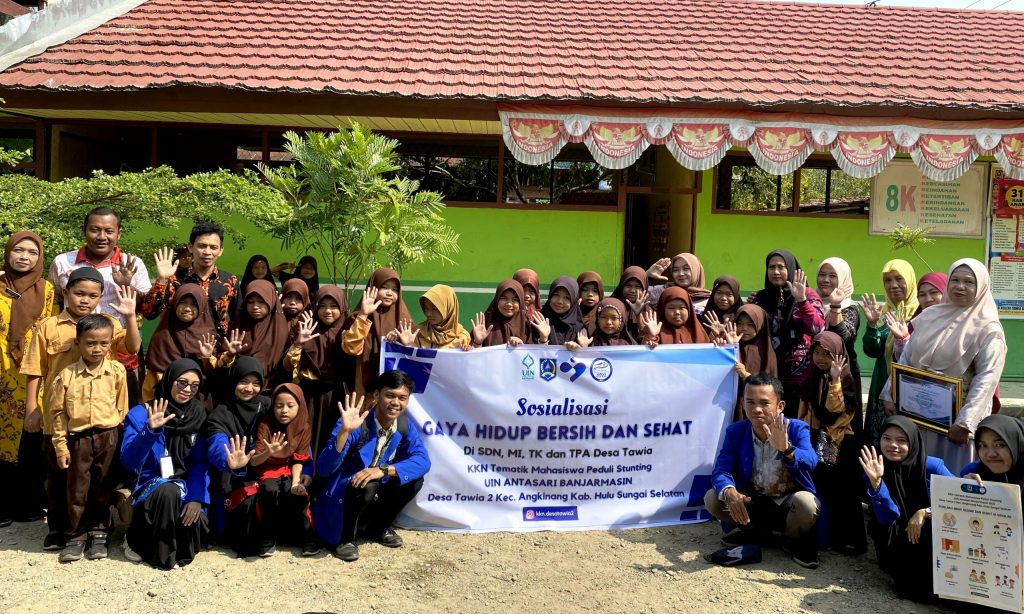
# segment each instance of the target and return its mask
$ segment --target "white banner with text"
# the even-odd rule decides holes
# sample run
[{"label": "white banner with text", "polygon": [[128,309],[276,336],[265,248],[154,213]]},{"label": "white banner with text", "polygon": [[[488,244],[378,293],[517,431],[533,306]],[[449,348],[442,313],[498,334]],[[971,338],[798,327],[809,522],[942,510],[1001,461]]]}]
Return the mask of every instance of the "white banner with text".
[{"label": "white banner with text", "polygon": [[398,525],[415,529],[474,532],[626,528],[698,522],[710,518],[702,504],[725,427],[731,419],[737,391],[736,348],[706,345],[632,346],[571,351],[552,346],[489,347],[471,351],[419,349],[385,343],[381,368],[405,370],[417,385],[407,411],[423,437],[433,465],[418,496],[399,516]]}]

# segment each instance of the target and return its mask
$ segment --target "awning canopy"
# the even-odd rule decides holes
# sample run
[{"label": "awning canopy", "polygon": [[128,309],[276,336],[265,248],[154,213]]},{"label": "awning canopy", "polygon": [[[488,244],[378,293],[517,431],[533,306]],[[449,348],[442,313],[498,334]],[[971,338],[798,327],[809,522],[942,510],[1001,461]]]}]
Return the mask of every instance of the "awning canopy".
[{"label": "awning canopy", "polygon": [[731,147],[746,147],[760,168],[771,174],[784,175],[800,167],[814,151],[830,151],[840,169],[853,177],[868,178],[878,174],[898,152],[908,153],[926,177],[938,181],[952,181],[961,176],[980,155],[994,155],[1010,177],[1024,180],[1024,120],[946,121],[905,118],[855,117],[747,112],[718,112],[521,105],[498,105],[504,140],[516,160],[534,165],[550,162],[567,143],[584,143],[599,164],[612,169],[623,169],[634,163],[649,146],[664,144],[681,165],[692,170],[708,170],[719,163]]}]

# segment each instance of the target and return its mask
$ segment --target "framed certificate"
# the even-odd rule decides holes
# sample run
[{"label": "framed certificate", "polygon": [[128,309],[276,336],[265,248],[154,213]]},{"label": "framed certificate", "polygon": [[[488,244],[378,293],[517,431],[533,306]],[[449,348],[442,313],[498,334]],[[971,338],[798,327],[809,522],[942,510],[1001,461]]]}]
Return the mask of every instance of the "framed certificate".
[{"label": "framed certificate", "polygon": [[961,408],[963,401],[963,382],[958,378],[953,378],[893,362],[891,373],[891,388],[893,401],[898,414],[907,416],[920,426],[947,435]]}]

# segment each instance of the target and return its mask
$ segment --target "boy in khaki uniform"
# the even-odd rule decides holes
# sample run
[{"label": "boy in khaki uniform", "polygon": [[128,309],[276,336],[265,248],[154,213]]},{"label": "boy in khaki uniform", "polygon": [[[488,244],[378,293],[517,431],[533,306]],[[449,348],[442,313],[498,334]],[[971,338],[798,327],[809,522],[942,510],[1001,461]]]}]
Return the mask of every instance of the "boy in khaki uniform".
[{"label": "boy in khaki uniform", "polygon": [[[47,490],[48,498],[48,533],[44,541],[44,550],[61,550],[65,544],[65,533],[68,528],[66,494],[66,471],[58,467],[52,442],[53,428],[52,414],[44,401],[42,409],[37,402],[40,390],[47,390],[54,377],[66,367],[75,363],[80,357],[79,347],[75,343],[77,322],[94,311],[103,294],[103,277],[92,267],[81,267],[70,274],[63,293],[65,308],[59,315],[47,318],[35,327],[30,348],[23,358],[21,372],[27,379],[25,430],[29,432],[44,432],[43,440],[48,466]],[[111,307],[126,316],[127,328],[122,328],[119,322],[108,316],[114,328],[110,357],[115,359],[117,352],[128,353],[138,352],[142,344],[135,314],[135,291],[130,288],[118,288],[119,302]]]},{"label": "boy in khaki uniform", "polygon": [[89,559],[107,558],[106,543],[111,521],[110,504],[112,485],[108,479],[111,465],[118,453],[119,428],[128,411],[127,373],[123,365],[109,357],[113,345],[114,327],[112,319],[102,315],[87,315],[76,324],[76,343],[81,355],[80,359],[57,374],[47,389],[44,403],[52,417],[53,431],[52,440],[58,468],[67,470],[67,503],[68,525],[66,544],[60,555],[60,562],[78,561],[84,555]]}]

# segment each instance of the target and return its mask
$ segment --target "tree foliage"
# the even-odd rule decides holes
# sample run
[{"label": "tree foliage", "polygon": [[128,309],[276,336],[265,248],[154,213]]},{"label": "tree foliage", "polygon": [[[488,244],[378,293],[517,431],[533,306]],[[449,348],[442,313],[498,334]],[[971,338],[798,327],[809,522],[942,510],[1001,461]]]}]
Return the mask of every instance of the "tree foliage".
[{"label": "tree foliage", "polygon": [[[142,237],[142,233],[132,232],[141,222],[171,229],[185,222],[212,221],[221,225],[228,236],[242,247],[247,238],[230,224],[231,216],[243,216],[265,231],[286,223],[291,212],[279,194],[261,182],[254,172],[238,175],[222,170],[179,177],[171,167],[163,166],[153,169],[109,175],[97,170],[90,178],[74,178],[52,183],[22,174],[0,174],[0,229],[5,235],[25,228],[37,231],[44,240],[48,257],[81,246],[81,228],[85,214],[96,206],[108,206],[120,213],[126,231],[118,245],[123,249],[138,254],[150,253],[156,246],[181,242]],[[7,160],[5,152],[0,152],[0,162]]]},{"label": "tree foliage", "polygon": [[419,182],[400,176],[400,162],[395,150],[399,142],[375,134],[367,128],[354,123],[351,129],[328,133],[312,132],[302,135],[292,132],[285,133],[286,147],[296,162],[290,166],[271,168],[261,165],[260,170],[270,186],[279,192],[292,211],[288,220],[272,231],[287,247],[296,246],[319,255],[321,273],[327,272],[335,282],[342,279],[348,288],[354,280],[366,276],[377,267],[390,266],[400,272],[407,264],[431,261],[450,263],[457,252],[459,236],[444,221],[442,196],[435,192],[419,190]]},{"label": "tree foliage", "polygon": [[891,242],[893,251],[897,251],[904,248],[911,249],[914,253],[925,265],[928,270],[933,270],[931,266],[921,255],[917,248],[924,245],[930,244],[936,241],[928,236],[930,229],[925,227],[910,227],[898,222],[897,225],[888,232],[888,236]]}]

